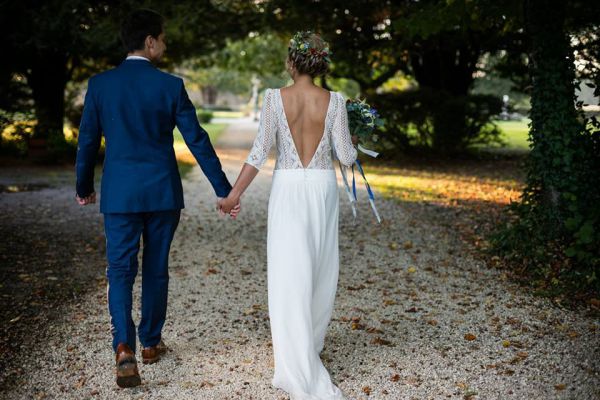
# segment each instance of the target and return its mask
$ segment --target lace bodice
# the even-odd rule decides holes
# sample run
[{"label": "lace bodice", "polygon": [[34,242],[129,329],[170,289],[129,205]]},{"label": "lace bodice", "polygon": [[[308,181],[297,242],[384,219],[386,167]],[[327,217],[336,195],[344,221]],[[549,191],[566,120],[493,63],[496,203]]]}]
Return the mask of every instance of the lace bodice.
[{"label": "lace bodice", "polygon": [[[264,164],[275,140],[277,144],[277,161],[274,169],[304,169],[296,148],[287,121],[279,89],[267,89],[265,93],[259,126],[258,133],[246,162],[259,170]],[[336,92],[331,92],[330,102],[326,113],[324,133],[310,162],[306,169],[333,169],[332,153],[345,165],[349,166],[354,162],[358,153],[352,144],[349,130],[347,113],[343,96]]]}]

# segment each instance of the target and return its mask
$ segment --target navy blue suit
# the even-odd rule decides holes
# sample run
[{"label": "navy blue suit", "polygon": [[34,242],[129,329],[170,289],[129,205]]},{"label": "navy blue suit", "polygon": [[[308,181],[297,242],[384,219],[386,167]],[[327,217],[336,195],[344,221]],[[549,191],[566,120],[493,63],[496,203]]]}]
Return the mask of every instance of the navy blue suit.
[{"label": "navy blue suit", "polygon": [[131,317],[132,289],[138,267],[137,256],[141,236],[144,242],[142,289],[142,318],[137,332],[144,348],[159,343],[166,314],[168,278],[168,256],[171,242],[179,220],[180,211],[184,206],[182,185],[173,148],[173,130],[177,125],[186,143],[210,182],[217,196],[226,198],[231,188],[207,134],[199,125],[194,107],[188,97],[182,79],[160,71],[146,60],[126,60],[118,67],[92,77],[89,81],[79,133],[76,168],[77,174],[76,190],[79,197],[86,197],[94,191],[94,170],[102,135],[104,135],[106,150],[101,187],[100,210],[104,215],[108,262],[107,275],[109,283],[108,293],[112,327],[114,349],[120,343],[127,343],[135,351],[135,328]]}]

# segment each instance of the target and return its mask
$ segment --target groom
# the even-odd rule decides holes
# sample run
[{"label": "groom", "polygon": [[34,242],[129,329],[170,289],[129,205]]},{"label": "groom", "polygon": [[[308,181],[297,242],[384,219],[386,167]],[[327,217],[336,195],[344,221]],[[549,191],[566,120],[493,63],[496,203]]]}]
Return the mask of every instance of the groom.
[{"label": "groom", "polygon": [[141,383],[135,356],[136,342],[136,328],[131,317],[132,303],[132,289],[138,268],[138,254],[141,236],[143,240],[142,293],[141,319],[137,331],[142,347],[143,363],[155,363],[166,349],[161,339],[161,331],[166,318],[168,282],[168,260],[171,243],[180,218],[180,210],[184,207],[182,185],[173,148],[173,131],[176,124],[218,197],[227,197],[231,188],[207,134],[199,125],[194,107],[188,97],[182,79],[160,71],[153,64],[161,59],[166,48],[162,16],[150,10],[136,10],[124,20],[121,29],[121,37],[128,54],[127,58],[116,68],[92,77],[89,81],[79,133],[76,167],[77,176],[76,197],[80,205],[95,203],[94,172],[97,154],[103,133],[106,147],[102,183],[100,211],[104,214],[107,259],[108,299],[114,350],[116,354],[117,384],[121,387],[133,387]]}]

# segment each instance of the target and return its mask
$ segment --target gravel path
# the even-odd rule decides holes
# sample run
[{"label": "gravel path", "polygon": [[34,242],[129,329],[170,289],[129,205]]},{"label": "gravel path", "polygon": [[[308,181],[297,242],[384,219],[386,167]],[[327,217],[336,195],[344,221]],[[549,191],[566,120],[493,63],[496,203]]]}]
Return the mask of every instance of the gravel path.
[{"label": "gravel path", "polygon": [[[335,383],[352,399],[600,399],[600,321],[584,312],[560,309],[545,299],[532,297],[526,290],[507,281],[504,275],[466,254],[452,231],[427,221],[420,206],[379,200],[380,211],[386,221],[380,226],[375,225],[364,197],[360,203],[359,225],[353,225],[350,209],[341,195],[341,269],[338,295],[323,357]],[[186,204],[172,249],[169,312],[163,338],[171,350],[158,364],[140,367],[144,385],[125,391],[115,387],[104,281],[90,278],[88,290],[76,296],[55,319],[31,333],[34,343],[21,351],[19,358],[20,374],[0,391],[2,399],[115,399],[288,399],[283,392],[271,388],[272,360],[267,304],[266,273],[266,215],[272,163],[260,174],[243,199],[243,210],[237,222],[221,218],[213,211],[214,194],[196,166],[185,180]],[[95,239],[102,233],[97,207],[81,211],[71,204],[70,187],[0,195],[0,212],[18,212],[18,205],[41,196],[55,202],[56,211],[88,223]],[[228,174],[233,181],[250,146],[257,125],[248,121],[230,126],[219,142],[219,151]],[[84,258],[75,258],[74,268],[91,268]],[[135,285],[139,301],[140,278]],[[67,227],[58,225],[56,234]]]}]

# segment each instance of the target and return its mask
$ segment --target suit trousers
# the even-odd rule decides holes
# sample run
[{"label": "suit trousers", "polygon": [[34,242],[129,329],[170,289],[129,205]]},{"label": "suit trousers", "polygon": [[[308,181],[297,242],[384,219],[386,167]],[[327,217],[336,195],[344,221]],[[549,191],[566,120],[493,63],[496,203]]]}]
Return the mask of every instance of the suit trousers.
[{"label": "suit trousers", "polygon": [[166,317],[169,278],[168,269],[168,261],[171,242],[179,222],[181,209],[164,211],[131,213],[104,213],[107,258],[108,264],[107,270],[108,286],[107,291],[113,341],[113,348],[115,352],[119,343],[126,343],[135,353],[136,345],[136,328],[132,318],[132,291],[138,268],[138,254],[140,247],[140,238],[143,239],[141,318],[138,328],[138,335],[143,348],[157,345],[161,339],[161,333]]}]

